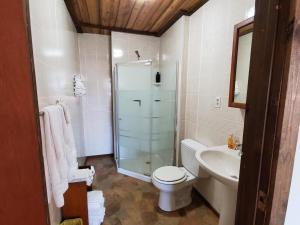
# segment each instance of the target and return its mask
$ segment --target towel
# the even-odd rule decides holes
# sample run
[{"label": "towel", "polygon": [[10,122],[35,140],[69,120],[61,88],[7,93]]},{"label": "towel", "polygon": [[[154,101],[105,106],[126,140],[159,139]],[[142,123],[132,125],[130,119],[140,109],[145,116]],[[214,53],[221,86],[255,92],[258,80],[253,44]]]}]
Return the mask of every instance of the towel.
[{"label": "towel", "polygon": [[44,166],[45,178],[46,184],[47,196],[48,202],[50,205],[52,197],[52,192],[50,179],[49,170],[46,154],[45,138],[45,134],[44,127],[43,117],[40,117],[40,127],[41,131],[42,145],[42,153],[44,161]]},{"label": "towel", "polygon": [[94,168],[79,170],[78,167],[77,154],[71,121],[71,117],[67,106],[60,104],[45,107],[42,111],[44,114],[41,129],[42,127],[43,154],[44,160],[48,202],[52,201],[51,194],[57,207],[62,207],[64,204],[64,200],[63,195],[68,188],[68,183],[82,181],[86,181],[87,185],[92,185],[93,179],[95,173]]},{"label": "towel", "polygon": [[71,183],[85,181],[88,186],[92,184],[95,172],[93,167],[90,169],[78,169],[77,152],[75,144],[73,131],[72,127],[71,118],[70,112],[68,106],[62,102],[59,103],[59,104],[63,110],[65,119],[62,124],[65,144],[65,149],[69,168],[68,175],[68,181]]},{"label": "towel", "polygon": [[60,102],[58,106],[60,107],[63,112],[64,120],[63,122],[62,120],[62,127],[64,142],[65,151],[69,169],[68,172],[68,182],[72,181],[73,177],[73,175],[78,169],[77,152],[75,143],[74,138],[73,130],[71,122],[71,118],[69,110],[67,105],[61,102]]},{"label": "towel", "polygon": [[89,224],[92,225],[98,225],[102,223],[104,219],[105,215],[104,199],[102,191],[91,191],[87,193],[88,197],[88,210]]},{"label": "towel", "polygon": [[64,114],[67,125],[68,124],[71,122],[71,115],[68,107],[64,102],[60,101],[59,100],[59,104],[63,109]]},{"label": "towel", "polygon": [[[44,114],[43,118],[44,144],[43,143],[44,150],[43,150],[45,158],[47,169],[46,173],[46,177],[49,176],[49,183],[51,183],[51,190],[53,198],[57,207],[62,207],[64,204],[64,200],[63,195],[68,188],[68,174],[69,170],[68,163],[66,157],[64,140],[63,136],[63,127],[64,117],[62,108],[57,105],[52,106],[48,106],[43,109]],[[47,199],[51,199],[49,195]]]},{"label": "towel", "polygon": [[77,96],[82,96],[86,94],[86,88],[83,82],[83,79],[80,77],[82,76],[76,75],[74,77],[74,95]]},{"label": "towel", "polygon": [[93,181],[94,175],[92,171],[93,170],[87,169],[78,169],[72,172],[71,177],[70,182],[73,183],[78,182],[85,181],[88,186],[90,186],[91,185]]},{"label": "towel", "polygon": [[76,218],[78,219],[73,219],[65,220],[59,225],[83,225],[83,222],[81,218]]}]

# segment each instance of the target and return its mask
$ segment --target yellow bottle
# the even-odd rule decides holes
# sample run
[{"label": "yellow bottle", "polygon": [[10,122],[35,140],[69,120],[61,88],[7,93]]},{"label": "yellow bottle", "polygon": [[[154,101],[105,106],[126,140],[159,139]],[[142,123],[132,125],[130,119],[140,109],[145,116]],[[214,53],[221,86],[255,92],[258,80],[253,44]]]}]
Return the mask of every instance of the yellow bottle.
[{"label": "yellow bottle", "polygon": [[236,145],[235,140],[233,134],[229,135],[229,136],[227,140],[228,148],[233,150],[234,148],[235,150]]}]

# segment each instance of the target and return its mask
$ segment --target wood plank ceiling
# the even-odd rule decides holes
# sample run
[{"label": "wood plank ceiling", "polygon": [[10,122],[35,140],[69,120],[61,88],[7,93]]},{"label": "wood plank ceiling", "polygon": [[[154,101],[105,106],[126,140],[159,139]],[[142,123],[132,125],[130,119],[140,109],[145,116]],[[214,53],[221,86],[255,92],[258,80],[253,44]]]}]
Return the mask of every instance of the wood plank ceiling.
[{"label": "wood plank ceiling", "polygon": [[183,15],[189,16],[192,14],[209,0],[65,0],[65,2],[78,32],[105,34],[110,34],[110,31],[117,31],[149,35],[158,36],[162,35],[165,31]]}]

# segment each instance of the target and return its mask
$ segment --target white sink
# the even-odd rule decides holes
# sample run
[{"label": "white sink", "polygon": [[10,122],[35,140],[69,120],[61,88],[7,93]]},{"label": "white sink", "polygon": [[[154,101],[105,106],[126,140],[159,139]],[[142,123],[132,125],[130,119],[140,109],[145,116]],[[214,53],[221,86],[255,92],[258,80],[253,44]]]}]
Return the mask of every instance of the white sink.
[{"label": "white sink", "polygon": [[201,168],[205,170],[209,175],[219,181],[223,184],[222,202],[221,206],[220,213],[219,225],[234,225],[235,221],[235,214],[237,197],[237,193],[239,178],[240,158],[236,151],[232,151],[228,150],[224,145],[219,147],[212,148],[205,150],[197,151],[195,156],[199,163]]},{"label": "white sink", "polygon": [[231,154],[230,155],[229,150],[221,150],[209,149],[211,150],[199,151],[196,153],[196,157],[199,162],[201,167],[209,173],[209,174],[222,183],[231,187],[237,190],[238,186],[239,177],[240,157],[235,154]]}]

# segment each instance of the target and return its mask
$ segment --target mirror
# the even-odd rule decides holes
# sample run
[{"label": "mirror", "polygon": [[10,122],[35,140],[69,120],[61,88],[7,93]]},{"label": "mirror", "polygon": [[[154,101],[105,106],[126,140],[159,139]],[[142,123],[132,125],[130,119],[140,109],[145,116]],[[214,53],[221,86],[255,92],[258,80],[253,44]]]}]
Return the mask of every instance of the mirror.
[{"label": "mirror", "polygon": [[253,17],[246,20],[234,26],[233,46],[232,57],[231,72],[229,94],[229,107],[232,107],[245,109],[246,105],[247,90],[248,82],[250,61],[252,41],[253,27]]}]

